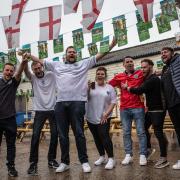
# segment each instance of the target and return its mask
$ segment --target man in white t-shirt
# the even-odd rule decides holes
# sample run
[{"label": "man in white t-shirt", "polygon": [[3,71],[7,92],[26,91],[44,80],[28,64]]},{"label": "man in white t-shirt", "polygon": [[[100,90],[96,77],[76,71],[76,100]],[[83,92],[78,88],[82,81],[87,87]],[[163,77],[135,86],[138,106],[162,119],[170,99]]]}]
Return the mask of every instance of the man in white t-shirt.
[{"label": "man in white t-shirt", "polygon": [[[69,126],[71,125],[75,138],[78,154],[79,159],[82,165],[83,172],[91,172],[91,167],[89,166],[86,145],[86,140],[84,134],[84,125],[85,103],[87,100],[87,73],[89,69],[96,65],[96,62],[100,60],[103,56],[108,53],[98,53],[96,56],[88,58],[78,62],[76,62],[77,58],[77,53],[73,46],[69,46],[66,50],[66,62],[58,61],[60,62],[55,62],[47,60],[41,60],[27,53],[26,56],[31,57],[32,61],[43,63],[47,70],[51,71],[55,74],[56,78],[57,90],[57,101],[55,109],[55,116],[56,116],[58,132],[60,137],[61,157],[61,162],[60,166],[56,170],[56,172],[63,172],[69,169],[70,158],[69,155]],[[116,45],[116,41],[114,38],[110,46],[110,50]]]},{"label": "man in white t-shirt", "polygon": [[38,160],[38,156],[39,142],[41,131],[47,119],[49,120],[49,121],[51,136],[48,155],[48,166],[51,168],[58,168],[59,165],[55,159],[56,159],[56,153],[58,140],[58,136],[56,123],[54,109],[56,101],[56,87],[55,76],[53,72],[49,71],[48,72],[44,71],[43,65],[37,62],[33,62],[31,66],[32,68],[33,73],[32,73],[28,70],[28,66],[26,66],[25,71],[26,76],[28,77],[32,84],[33,92],[33,109],[35,112],[34,122],[33,127],[33,133],[31,141],[30,158],[29,157],[30,165],[30,166],[28,170],[28,174],[31,175],[37,175],[38,173],[37,166]]}]

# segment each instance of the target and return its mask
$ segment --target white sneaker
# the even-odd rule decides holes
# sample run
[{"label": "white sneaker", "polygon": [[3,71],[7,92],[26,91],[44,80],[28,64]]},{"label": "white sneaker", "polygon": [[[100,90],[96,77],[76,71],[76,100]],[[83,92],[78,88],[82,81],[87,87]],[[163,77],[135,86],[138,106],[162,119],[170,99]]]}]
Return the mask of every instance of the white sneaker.
[{"label": "white sneaker", "polygon": [[143,166],[147,165],[147,160],[145,155],[140,155],[140,158],[139,163],[142,167]]},{"label": "white sneaker", "polygon": [[61,172],[63,172],[69,169],[69,165],[62,163],[61,162],[59,166],[56,170],[56,173]]},{"label": "white sneaker", "polygon": [[127,165],[131,163],[132,161],[133,163],[133,158],[130,154],[126,154],[126,155],[124,159],[121,163],[123,164],[121,165]]},{"label": "white sneaker", "polygon": [[82,168],[84,173],[88,173],[91,172],[91,168],[88,162],[82,164]]},{"label": "white sneaker", "polygon": [[104,156],[100,156],[99,159],[94,162],[95,165],[98,166],[105,163],[106,161],[105,157]]},{"label": "white sneaker", "polygon": [[180,170],[180,160],[178,160],[177,163],[172,166],[172,168],[176,170]]},{"label": "white sneaker", "polygon": [[105,169],[111,170],[112,169],[115,167],[115,160],[113,158],[109,158],[107,163],[105,167]]}]

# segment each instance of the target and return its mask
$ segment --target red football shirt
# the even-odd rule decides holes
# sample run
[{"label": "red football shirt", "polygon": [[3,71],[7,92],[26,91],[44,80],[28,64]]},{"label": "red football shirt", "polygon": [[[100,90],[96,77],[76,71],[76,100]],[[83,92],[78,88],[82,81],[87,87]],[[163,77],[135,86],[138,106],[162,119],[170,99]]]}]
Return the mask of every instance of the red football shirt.
[{"label": "red football shirt", "polygon": [[129,87],[138,87],[142,84],[144,79],[143,74],[141,70],[136,70],[138,71],[134,71],[134,73],[129,75],[125,72],[117,74],[113,79],[109,81],[109,85],[110,83],[113,87],[117,87],[119,88],[121,93],[120,96],[120,109],[131,108],[144,108],[144,103],[141,99],[141,97],[142,96],[133,94],[126,90],[122,89],[121,88],[121,83],[127,83]]}]

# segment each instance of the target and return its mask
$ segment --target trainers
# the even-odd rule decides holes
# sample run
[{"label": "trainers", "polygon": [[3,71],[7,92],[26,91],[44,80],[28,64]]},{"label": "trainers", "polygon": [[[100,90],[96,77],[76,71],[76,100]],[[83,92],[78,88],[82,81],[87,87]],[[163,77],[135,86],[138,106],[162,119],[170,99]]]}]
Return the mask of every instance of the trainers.
[{"label": "trainers", "polygon": [[31,164],[30,162],[30,166],[27,172],[29,175],[36,176],[38,175],[38,172],[37,163],[32,162]]},{"label": "trainers", "polygon": [[104,156],[100,156],[99,159],[94,162],[95,165],[98,166],[102,164],[106,163],[106,160]]},{"label": "trainers", "polygon": [[105,167],[105,169],[111,170],[112,169],[115,167],[115,160],[113,158],[109,158],[107,163]]},{"label": "trainers", "polygon": [[144,166],[147,165],[147,160],[145,155],[140,155],[140,159],[139,162],[140,166]]},{"label": "trainers", "polygon": [[148,149],[147,152],[147,160],[150,160],[152,158],[156,151],[155,149]]},{"label": "trainers", "polygon": [[160,157],[160,158],[156,163],[154,166],[155,168],[159,169],[163,168],[170,165],[169,164],[169,163],[165,157]]},{"label": "trainers", "polygon": [[10,164],[7,165],[8,169],[8,175],[12,177],[17,177],[18,175],[18,173],[16,169],[15,170],[15,165],[8,165]]},{"label": "trainers", "polygon": [[82,168],[84,173],[88,173],[91,172],[91,168],[88,162],[82,164]]},{"label": "trainers", "polygon": [[59,166],[58,162],[54,159],[55,160],[50,160],[48,163],[48,167],[50,168],[54,168],[55,169],[59,167]]},{"label": "trainers", "polygon": [[180,160],[178,160],[177,163],[172,166],[172,168],[176,170],[180,170]]},{"label": "trainers", "polygon": [[124,159],[121,163],[123,164],[121,165],[127,165],[133,162],[133,158],[130,154],[126,154],[125,158]]},{"label": "trainers", "polygon": [[56,170],[56,173],[63,172],[69,169],[69,165],[62,163],[61,162],[59,166]]}]

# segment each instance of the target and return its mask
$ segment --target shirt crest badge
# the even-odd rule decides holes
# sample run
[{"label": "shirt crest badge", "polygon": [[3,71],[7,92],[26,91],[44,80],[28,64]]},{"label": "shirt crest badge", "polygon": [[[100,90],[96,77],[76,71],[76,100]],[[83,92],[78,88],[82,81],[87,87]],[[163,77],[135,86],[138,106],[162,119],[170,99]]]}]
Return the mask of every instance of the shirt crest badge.
[{"label": "shirt crest badge", "polygon": [[136,79],[138,79],[138,74],[135,74],[133,77]]}]

